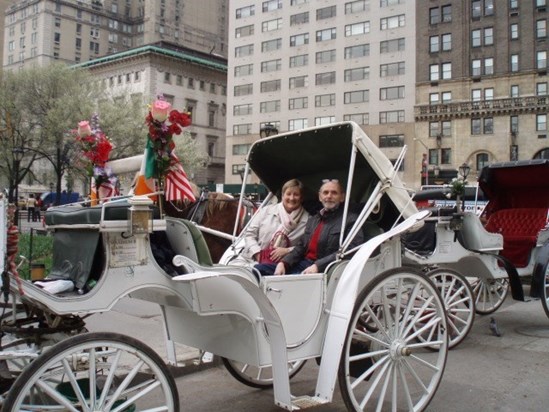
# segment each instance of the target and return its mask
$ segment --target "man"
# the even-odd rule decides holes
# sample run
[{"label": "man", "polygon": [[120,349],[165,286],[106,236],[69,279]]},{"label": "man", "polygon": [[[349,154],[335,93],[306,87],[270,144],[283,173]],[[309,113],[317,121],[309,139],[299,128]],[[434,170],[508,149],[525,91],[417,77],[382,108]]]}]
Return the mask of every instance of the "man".
[{"label": "man", "polygon": [[[344,189],[337,179],[324,180],[319,192],[319,200],[324,208],[314,216],[310,217],[307,223],[304,234],[299,240],[292,252],[288,254],[277,264],[274,275],[282,275],[289,273],[301,273],[306,274],[323,272],[330,263],[336,260],[339,247],[340,236],[344,209],[342,205],[345,199]],[[349,250],[364,242],[363,236],[360,230],[351,243]],[[349,212],[345,228],[346,232],[357,219],[357,215]]]}]

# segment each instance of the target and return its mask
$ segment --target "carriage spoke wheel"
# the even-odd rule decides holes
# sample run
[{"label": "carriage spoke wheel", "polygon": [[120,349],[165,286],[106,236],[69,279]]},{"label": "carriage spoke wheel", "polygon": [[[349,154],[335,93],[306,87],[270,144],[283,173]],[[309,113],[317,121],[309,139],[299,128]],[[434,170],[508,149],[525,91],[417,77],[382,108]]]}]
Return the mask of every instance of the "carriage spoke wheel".
[{"label": "carriage spoke wheel", "polygon": [[469,278],[475,298],[475,305],[476,313],[483,315],[495,312],[503,303],[509,291],[509,282],[507,278],[490,279],[476,278]]},{"label": "carriage spoke wheel", "polygon": [[[237,362],[226,358],[222,358],[222,362],[229,373],[240,382],[248,386],[261,389],[265,388],[269,388],[273,386],[272,366],[258,367],[240,362]],[[288,363],[288,370],[290,379],[296,375],[303,367],[307,361],[293,361]]]},{"label": "carriage spoke wheel", "polygon": [[2,411],[115,411],[120,412],[147,411],[163,411],[174,412],[179,411],[179,401],[177,389],[173,377],[162,360],[152,349],[135,339],[115,333],[86,333],[69,338],[51,347],[29,364],[15,382],[4,403]]},{"label": "carriage spoke wheel", "polygon": [[[463,275],[453,270],[449,269],[439,268],[428,272],[427,275],[433,282],[437,288],[444,302],[447,314],[449,343],[449,349],[451,349],[459,344],[468,334],[473,326],[475,311],[475,306],[473,290]],[[418,339],[423,340],[424,334],[419,334]],[[428,315],[423,322],[429,321]]]},{"label": "carriage spoke wheel", "polygon": [[543,273],[542,292],[542,305],[546,314],[547,317],[549,317],[549,262],[547,262],[545,266],[544,275]]},{"label": "carriage spoke wheel", "polygon": [[[338,372],[339,383],[343,399],[348,409],[354,411],[374,410],[379,411],[394,411],[399,410],[420,411],[426,407],[434,395],[442,378],[448,352],[448,342],[447,323],[444,303],[432,281],[424,275],[410,268],[396,268],[382,273],[365,286],[357,298],[345,342]],[[368,318],[367,325],[375,324],[377,328],[365,327],[362,318]],[[422,341],[418,341],[418,335],[423,335]]]}]

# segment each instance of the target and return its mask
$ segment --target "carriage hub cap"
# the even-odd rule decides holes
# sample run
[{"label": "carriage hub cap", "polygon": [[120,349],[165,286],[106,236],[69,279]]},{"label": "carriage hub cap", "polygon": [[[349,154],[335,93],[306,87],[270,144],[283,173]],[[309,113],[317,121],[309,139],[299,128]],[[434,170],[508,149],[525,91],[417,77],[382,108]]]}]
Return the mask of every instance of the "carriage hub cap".
[{"label": "carriage hub cap", "polygon": [[400,340],[396,340],[394,341],[393,341],[390,347],[390,355],[392,359],[397,359],[406,356],[410,356],[411,352],[410,348],[406,346],[406,343]]}]

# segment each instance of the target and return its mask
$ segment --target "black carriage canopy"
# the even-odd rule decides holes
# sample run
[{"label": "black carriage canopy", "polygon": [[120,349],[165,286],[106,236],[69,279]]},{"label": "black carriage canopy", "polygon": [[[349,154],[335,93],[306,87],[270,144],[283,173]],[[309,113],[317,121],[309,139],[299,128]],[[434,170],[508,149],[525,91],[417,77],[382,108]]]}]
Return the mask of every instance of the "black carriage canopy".
[{"label": "black carriage canopy", "polygon": [[403,212],[404,219],[417,211],[406,189],[396,174],[390,161],[362,130],[359,126],[352,122],[343,122],[291,132],[260,140],[254,143],[248,155],[248,164],[267,188],[276,195],[280,194],[281,187],[287,181],[293,178],[301,180],[305,186],[304,203],[307,209],[315,211],[315,207],[310,205],[318,205],[318,191],[324,179],[338,179],[345,187],[347,184],[351,159],[353,150],[358,150],[351,189],[345,188],[350,198],[351,205],[358,207],[366,202],[379,181],[389,182],[391,187],[383,197],[381,206],[386,218],[393,221]]},{"label": "black carriage canopy", "polygon": [[508,162],[494,163],[483,168],[479,178],[479,184],[489,202],[486,211],[491,212],[496,210],[514,208],[549,208],[549,159],[535,159],[529,160]]}]

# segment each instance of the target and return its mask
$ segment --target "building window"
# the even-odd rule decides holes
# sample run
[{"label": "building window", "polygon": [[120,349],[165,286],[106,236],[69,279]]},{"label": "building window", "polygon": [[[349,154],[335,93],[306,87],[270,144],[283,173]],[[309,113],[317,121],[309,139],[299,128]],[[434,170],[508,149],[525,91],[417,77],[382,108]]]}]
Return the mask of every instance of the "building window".
[{"label": "building window", "polygon": [[252,114],[253,110],[252,108],[252,104],[243,104],[241,105],[237,105],[233,106],[233,115],[238,116],[248,115]]},{"label": "building window", "polygon": [[240,46],[235,48],[235,57],[242,57],[246,56],[253,55],[254,49],[254,45],[252,44],[247,44],[249,45]]},{"label": "building window", "polygon": [[359,58],[362,57],[369,56],[369,44],[362,44],[360,45],[353,46],[347,47],[345,47],[344,52],[344,58],[347,59]]},{"label": "building window", "polygon": [[405,96],[405,87],[403,86],[397,86],[395,87],[381,88],[380,91],[380,100],[390,100],[403,99]]},{"label": "building window", "polygon": [[254,4],[249,6],[244,7],[237,9],[236,10],[236,19],[238,19],[248,17],[255,15],[255,8]]},{"label": "building window", "polygon": [[323,95],[319,95],[315,96],[315,107],[323,107],[334,106],[335,104],[336,99],[336,95],[334,94],[325,94]]},{"label": "building window", "polygon": [[274,101],[261,102],[260,105],[260,113],[264,113],[279,112],[280,110],[280,100],[272,100]]},{"label": "building window", "polygon": [[480,18],[482,14],[481,1],[482,0],[473,0],[471,3],[471,14],[472,18]]},{"label": "building window", "polygon": [[369,90],[356,90],[358,91],[345,92],[344,95],[344,103],[347,104],[361,103],[368,102],[369,100]]},{"label": "building window", "polygon": [[449,91],[445,92],[442,92],[441,95],[442,99],[442,103],[448,103],[452,101],[452,93]]},{"label": "building window", "polygon": [[511,72],[515,72],[519,71],[519,55],[515,54],[512,54],[510,58],[510,70]]},{"label": "building window", "polygon": [[548,83],[546,82],[542,82],[540,83],[536,83],[536,95],[539,96],[546,96],[548,93]]},{"label": "building window", "polygon": [[252,124],[236,124],[238,125],[233,125],[233,135],[243,135],[250,134],[251,132]]},{"label": "building window", "polygon": [[332,84],[336,82],[336,73],[337,72],[333,71],[331,72],[319,73],[315,75],[315,85],[321,85]]},{"label": "building window", "polygon": [[352,114],[348,114],[344,115],[344,121],[352,121],[360,125],[365,125],[369,124],[369,114],[367,113],[356,113]]},{"label": "building window", "polygon": [[509,0],[509,8],[513,10],[516,9],[518,9],[518,0]]},{"label": "building window", "polygon": [[261,47],[261,51],[264,52],[268,52],[280,49],[282,46],[282,41],[281,37],[276,39],[270,40],[262,42]]},{"label": "building window", "polygon": [[332,50],[328,50],[319,52],[316,53],[316,57],[315,60],[316,64],[319,64],[333,62],[336,60],[336,51],[337,50],[333,49]]},{"label": "building window", "polygon": [[273,80],[261,82],[260,87],[260,91],[261,93],[277,91],[280,90],[281,86],[281,81],[282,80],[278,79],[277,80]]},{"label": "building window", "polygon": [[494,133],[493,122],[493,118],[491,117],[487,117],[483,119],[483,130],[484,134],[492,134]]},{"label": "building window", "polygon": [[277,60],[273,60],[262,62],[261,65],[261,72],[268,72],[279,71],[281,68],[281,59],[275,59]]},{"label": "building window", "polygon": [[441,7],[441,14],[442,22],[451,22],[452,20],[452,6],[450,5],[445,5]]},{"label": "building window", "polygon": [[54,33],[54,43],[56,44],[60,44],[61,34],[62,33]]},{"label": "building window", "polygon": [[233,144],[232,154],[235,155],[246,155],[248,152],[251,146],[251,144],[235,144],[234,146]]},{"label": "building window", "polygon": [[331,18],[336,16],[336,6],[331,6],[322,8],[316,10],[316,20],[319,20]]},{"label": "building window", "polygon": [[484,91],[484,100],[493,100],[494,98],[494,88],[485,88]]},{"label": "building window", "polygon": [[309,36],[308,32],[303,34],[295,35],[294,36],[290,36],[290,47],[294,47],[307,44],[309,43]]},{"label": "building window", "polygon": [[390,111],[380,112],[379,115],[379,123],[381,124],[392,123],[403,123],[405,114],[404,110],[398,110],[394,111]]},{"label": "building window", "polygon": [[253,84],[246,84],[242,85],[234,86],[234,96],[238,96],[249,95],[253,93]]},{"label": "building window", "polygon": [[242,178],[245,170],[245,164],[235,164],[233,165],[232,166],[232,175],[240,175]]},{"label": "building window", "polygon": [[366,34],[370,32],[370,23],[371,22],[367,21],[366,22],[362,22],[353,24],[345,25],[345,37],[347,37]]},{"label": "building window", "polygon": [[288,130],[290,131],[303,129],[308,127],[308,121],[305,117],[300,119],[292,119],[288,121]]},{"label": "building window", "polygon": [[446,165],[447,165],[451,164],[451,159],[452,149],[448,148],[441,148],[441,164]]},{"label": "building window", "polygon": [[476,170],[479,171],[483,169],[484,167],[489,165],[489,155],[486,153],[480,153],[476,155]]},{"label": "building window", "polygon": [[76,38],[75,41],[75,46],[76,50],[81,50],[82,43],[82,39],[80,38]]},{"label": "building window", "polygon": [[547,51],[538,51],[536,54],[536,68],[539,69],[546,69],[547,67]]},{"label": "building window", "polygon": [[402,147],[404,146],[404,135],[399,134],[397,135],[380,135],[379,138],[379,147],[381,148]]},{"label": "building window", "polygon": [[334,28],[330,28],[328,29],[320,30],[316,32],[316,42],[320,42],[330,40],[336,39],[336,29]]},{"label": "building window", "polygon": [[401,15],[388,17],[386,18],[381,18],[380,22],[380,26],[381,30],[389,30],[405,26],[405,15],[403,14]]},{"label": "building window", "polygon": [[405,73],[405,62],[395,62],[397,63],[384,64],[380,65],[380,77],[386,77],[391,76],[404,75]]},{"label": "building window", "polygon": [[428,161],[430,165],[438,165],[439,163],[439,150],[437,149],[429,149],[428,157],[429,157]]},{"label": "building window", "polygon": [[431,64],[429,67],[429,77],[430,81],[438,81],[440,78],[440,72],[439,65],[437,64]]},{"label": "building window", "polygon": [[519,129],[519,117],[517,116],[510,116],[510,131],[513,135],[514,134],[518,133]]},{"label": "building window", "polygon": [[474,47],[480,47],[481,45],[481,31],[480,29],[476,29],[471,31],[471,46]]},{"label": "building window", "polygon": [[234,73],[235,77],[245,76],[254,74],[253,73],[253,64],[249,64],[245,65],[237,66],[234,69]]},{"label": "building window", "polygon": [[434,7],[429,9],[429,24],[433,25],[441,22],[441,15],[440,8],[438,7]]},{"label": "building window", "polygon": [[289,67],[291,68],[296,67],[307,66],[308,64],[308,55],[306,54],[302,54],[304,55],[299,55],[290,57],[289,62]]},{"label": "building window", "polygon": [[481,61],[480,59],[476,59],[472,61],[471,70],[471,75],[475,77],[480,76],[481,74]]},{"label": "building window", "polygon": [[441,36],[442,40],[442,50],[445,51],[450,51],[452,48],[452,35],[450,34],[444,34]]},{"label": "building window", "polygon": [[308,23],[309,21],[309,12],[302,12],[304,13],[300,13],[290,16],[290,26],[291,26]]},{"label": "building window", "polygon": [[547,130],[547,115],[545,114],[537,114],[536,117],[536,131],[545,133]]},{"label": "building window", "polygon": [[516,23],[510,25],[510,38],[513,40],[515,40],[519,38],[519,33],[518,24]]},{"label": "building window", "polygon": [[262,32],[265,32],[279,30],[282,26],[282,21],[281,17],[276,19],[271,20],[263,22],[262,23]]},{"label": "building window", "polygon": [[436,36],[430,36],[429,41],[429,52],[432,53],[438,53],[440,50],[440,39],[438,35],[434,35]]},{"label": "building window", "polygon": [[358,68],[350,69],[346,69],[344,72],[344,81],[347,82],[366,80],[369,79],[369,67],[360,67]]},{"label": "building window", "polygon": [[308,76],[300,76],[296,77],[293,77],[289,78],[289,89],[292,89],[306,87],[308,86]]},{"label": "building window", "polygon": [[519,97],[519,86],[517,85],[511,85],[510,90],[510,96],[514,98]]},{"label": "building window", "polygon": [[489,16],[494,15],[494,0],[484,0],[484,14],[485,16]]},{"label": "building window", "polygon": [[345,14],[353,14],[365,11],[369,11],[370,9],[370,0],[358,0],[356,1],[352,1],[345,3]]},{"label": "building window", "polygon": [[398,39],[388,40],[380,42],[380,53],[391,53],[399,51],[404,51],[405,49],[405,38],[400,38]]},{"label": "building window", "polygon": [[492,27],[488,28],[485,28],[484,31],[484,45],[486,46],[493,45],[494,42],[493,29]]},{"label": "building window", "polygon": [[320,117],[316,117],[315,120],[315,126],[318,126],[330,124],[335,122],[335,116],[324,116]]},{"label": "building window", "polygon": [[290,110],[299,109],[304,109],[308,108],[308,98],[306,97],[301,97],[299,98],[293,98],[289,99],[289,102],[288,107]]},{"label": "building window", "polygon": [[547,36],[547,22],[544,18],[543,20],[538,20],[536,23],[536,38],[539,39],[545,39]]},{"label": "building window", "polygon": [[437,93],[430,93],[429,96],[429,103],[430,105],[434,105],[439,103],[439,94]]},{"label": "building window", "polygon": [[264,1],[262,5],[262,10],[263,12],[267,12],[272,11],[278,9],[282,9],[282,0],[270,0],[268,1]]},{"label": "building window", "polygon": [[481,133],[481,119],[479,118],[472,118],[471,121],[471,135],[480,135]]},{"label": "building window", "polygon": [[484,74],[486,75],[490,75],[494,74],[494,59],[492,58],[485,58],[484,61]]},{"label": "building window", "polygon": [[254,25],[246,25],[248,26],[239,27],[235,29],[235,38],[238,38],[250,36],[254,34]]}]

